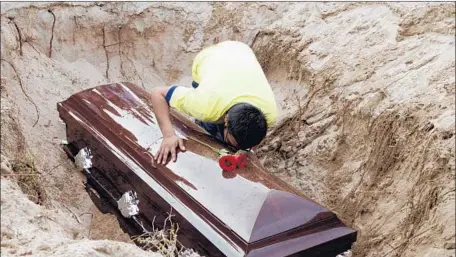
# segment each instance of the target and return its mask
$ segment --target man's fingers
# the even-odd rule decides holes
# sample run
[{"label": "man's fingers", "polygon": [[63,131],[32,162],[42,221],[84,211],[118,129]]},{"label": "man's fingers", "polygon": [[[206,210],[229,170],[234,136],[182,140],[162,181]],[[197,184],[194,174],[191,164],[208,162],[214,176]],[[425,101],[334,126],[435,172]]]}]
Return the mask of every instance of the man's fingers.
[{"label": "man's fingers", "polygon": [[153,155],[153,159],[156,161],[158,158],[158,154],[160,150],[159,148],[156,153]]},{"label": "man's fingers", "polygon": [[179,147],[181,151],[185,151],[185,147],[184,142],[181,138],[177,138],[177,142],[176,143],[175,138],[173,140],[169,140],[165,142],[162,142],[162,144],[157,152],[155,157],[156,163],[160,164],[164,164],[168,162],[168,155],[171,155],[171,159],[174,163],[177,159],[177,155],[178,151],[177,147]]},{"label": "man's fingers", "polygon": [[154,160],[157,161],[158,161],[161,149],[161,146],[157,151],[154,156]]},{"label": "man's fingers", "polygon": [[177,148],[173,147],[171,149],[171,157],[173,162],[177,161],[176,160],[176,149]]},{"label": "man's fingers", "polygon": [[160,148],[157,153],[157,160],[156,158],[157,163],[161,163],[162,156],[163,150],[161,147]]},{"label": "man's fingers", "polygon": [[185,151],[185,147],[184,142],[182,138],[179,138],[179,144],[180,150]]},{"label": "man's fingers", "polygon": [[161,164],[165,164],[167,161],[169,153],[169,149],[165,148],[162,155]]}]

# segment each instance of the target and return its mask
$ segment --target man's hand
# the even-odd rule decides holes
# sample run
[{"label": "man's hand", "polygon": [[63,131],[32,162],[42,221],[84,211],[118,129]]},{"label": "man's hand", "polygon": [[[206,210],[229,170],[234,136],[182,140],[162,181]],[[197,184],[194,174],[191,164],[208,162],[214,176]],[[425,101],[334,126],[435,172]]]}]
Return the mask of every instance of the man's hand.
[{"label": "man's hand", "polygon": [[177,137],[172,126],[171,120],[170,118],[169,107],[165,97],[169,89],[168,87],[159,87],[152,89],[151,96],[152,107],[157,118],[158,124],[162,132],[163,136],[163,140],[160,147],[155,156],[155,161],[159,164],[165,164],[168,159],[168,155],[171,153],[172,160],[176,162],[177,154],[176,148],[179,147],[181,151],[185,151],[183,140],[181,138]]},{"label": "man's hand", "polygon": [[182,138],[180,138],[174,134],[170,136],[164,137],[160,147],[156,154],[156,155],[155,159],[158,164],[163,164],[167,163],[169,153],[170,154],[171,152],[171,158],[173,162],[175,162],[177,158],[177,150],[178,146],[181,151],[185,151],[185,148],[184,143]]}]

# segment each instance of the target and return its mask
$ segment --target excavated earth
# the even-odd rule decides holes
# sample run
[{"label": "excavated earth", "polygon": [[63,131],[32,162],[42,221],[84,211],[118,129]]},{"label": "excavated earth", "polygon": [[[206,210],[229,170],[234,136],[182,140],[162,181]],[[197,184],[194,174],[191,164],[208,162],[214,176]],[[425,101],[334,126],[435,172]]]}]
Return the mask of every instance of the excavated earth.
[{"label": "excavated earth", "polygon": [[1,149],[2,153],[1,204],[1,256],[158,256],[158,254],[140,250],[122,229],[121,220],[108,208],[96,204],[97,196],[84,189],[82,177],[62,151],[60,145],[65,136],[64,124],[58,118],[56,103],[83,89],[109,82],[130,81],[149,90],[156,86],[176,84],[190,86],[190,70],[192,59],[202,47],[228,39],[240,40],[252,46],[274,90],[280,109],[280,119],[257,152],[269,171],[335,212],[345,222],[359,231],[359,237],[352,249],[353,256],[385,257],[390,256],[455,256],[455,3],[211,3],[205,2],[171,3],[7,3],[1,2]]}]

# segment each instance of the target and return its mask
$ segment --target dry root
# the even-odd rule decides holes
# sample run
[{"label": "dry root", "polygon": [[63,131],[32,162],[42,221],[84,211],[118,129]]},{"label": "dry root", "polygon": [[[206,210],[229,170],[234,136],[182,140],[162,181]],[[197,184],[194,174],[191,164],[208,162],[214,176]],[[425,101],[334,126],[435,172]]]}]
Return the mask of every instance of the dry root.
[{"label": "dry root", "polygon": [[46,202],[48,197],[46,192],[42,185],[42,174],[36,169],[36,165],[32,155],[29,152],[29,159],[25,161],[21,159],[14,161],[11,165],[11,173],[3,173],[3,169],[1,176],[4,177],[8,177],[16,179],[22,191],[27,195],[29,199],[37,204],[44,205]]},{"label": "dry root", "polygon": [[145,233],[141,235],[132,237],[132,240],[140,245],[143,250],[150,251],[158,252],[166,257],[196,257],[200,256],[191,249],[184,248],[177,238],[177,234],[179,229],[179,225],[171,220],[173,216],[170,211],[168,216],[165,220],[163,225],[163,229],[159,229],[153,226],[152,231]]}]

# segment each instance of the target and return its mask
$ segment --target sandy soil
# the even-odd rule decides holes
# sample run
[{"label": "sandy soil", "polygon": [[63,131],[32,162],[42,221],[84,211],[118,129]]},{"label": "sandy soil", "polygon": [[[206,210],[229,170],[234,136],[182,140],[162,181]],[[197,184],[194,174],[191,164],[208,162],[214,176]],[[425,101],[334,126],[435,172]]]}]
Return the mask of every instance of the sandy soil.
[{"label": "sandy soil", "polygon": [[22,193],[17,183],[6,179],[1,179],[1,191],[2,195],[1,204],[2,217],[1,222],[2,229],[1,234],[2,241],[1,248],[2,256],[53,256],[57,257],[64,256],[119,256],[143,256],[158,257],[162,255],[144,251],[132,244],[102,240],[97,241],[86,239],[83,231],[75,219],[60,209],[45,209],[40,206],[33,203]]},{"label": "sandy soil", "polygon": [[[221,40],[237,39],[253,46],[277,96],[281,118],[258,153],[273,173],[337,213],[346,222],[360,231],[358,241],[353,248],[353,256],[454,256],[455,242],[455,140],[455,76],[455,3],[129,3],[1,3],[1,131],[2,173],[17,173],[2,176],[2,227],[14,221],[22,235],[31,230],[44,236],[27,236],[27,245],[20,241],[17,232],[2,233],[2,251],[14,256],[30,251],[37,255],[55,251],[54,255],[70,253],[80,246],[85,249],[81,256],[96,252],[100,255],[135,248],[120,227],[115,216],[98,210],[84,188],[82,178],[60,149],[59,144],[65,137],[64,126],[58,118],[56,103],[83,89],[107,82],[129,81],[150,89],[155,86],[174,84],[189,85],[191,59],[203,47]],[[65,220],[43,226],[34,218],[38,214]],[[25,225],[14,219],[17,212],[23,213]],[[28,203],[19,188],[33,201]],[[22,201],[10,201],[9,194]],[[112,241],[92,241],[88,239],[108,239]]]}]

